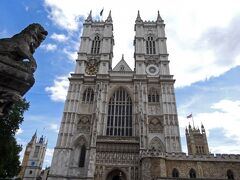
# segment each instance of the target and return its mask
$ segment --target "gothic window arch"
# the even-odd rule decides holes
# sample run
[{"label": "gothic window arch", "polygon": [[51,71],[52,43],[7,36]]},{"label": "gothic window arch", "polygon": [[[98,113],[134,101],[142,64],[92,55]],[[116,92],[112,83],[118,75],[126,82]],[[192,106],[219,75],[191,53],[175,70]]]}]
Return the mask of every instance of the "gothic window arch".
[{"label": "gothic window arch", "polygon": [[133,120],[132,109],[132,102],[131,98],[127,92],[122,88],[121,87],[116,91],[115,91],[111,98],[110,98],[108,106],[108,113],[107,126],[107,130],[106,134],[112,136],[132,136],[133,132],[132,127]]},{"label": "gothic window arch", "polygon": [[189,177],[192,178],[196,178],[196,171],[194,169],[190,169],[189,173]]},{"label": "gothic window arch", "polygon": [[228,170],[227,173],[227,178],[230,179],[234,179],[234,175],[232,171],[230,170]]},{"label": "gothic window arch", "polygon": [[86,147],[84,143],[81,147],[79,158],[79,161],[78,166],[80,167],[84,167],[85,161],[86,151]]},{"label": "gothic window arch", "polygon": [[165,152],[165,148],[162,142],[158,137],[154,137],[151,141],[149,147],[149,149],[153,150],[157,150],[161,152]]},{"label": "gothic window arch", "polygon": [[72,146],[73,150],[71,154],[71,165],[74,167],[84,167],[85,165],[86,152],[87,152],[86,148],[87,146],[87,142],[85,136],[81,135],[79,136],[73,140],[73,142]]},{"label": "gothic window arch", "polygon": [[93,103],[94,97],[94,93],[93,89],[89,87],[89,88],[86,89],[83,94],[82,102],[85,103]]},{"label": "gothic window arch", "polygon": [[179,172],[175,167],[172,171],[172,177],[179,177]]},{"label": "gothic window arch", "polygon": [[100,45],[101,41],[99,35],[97,35],[93,38],[95,39],[92,41],[91,53],[94,54],[99,54],[100,52]]},{"label": "gothic window arch", "polygon": [[122,64],[120,67],[120,71],[124,71],[125,69],[125,68]]},{"label": "gothic window arch", "polygon": [[150,88],[148,95],[148,102],[159,102],[159,97],[158,93],[156,89],[152,87],[153,88]]},{"label": "gothic window arch", "polygon": [[154,41],[153,35],[152,37],[151,35],[147,37],[146,44],[146,53],[149,54],[156,54],[155,39]]}]

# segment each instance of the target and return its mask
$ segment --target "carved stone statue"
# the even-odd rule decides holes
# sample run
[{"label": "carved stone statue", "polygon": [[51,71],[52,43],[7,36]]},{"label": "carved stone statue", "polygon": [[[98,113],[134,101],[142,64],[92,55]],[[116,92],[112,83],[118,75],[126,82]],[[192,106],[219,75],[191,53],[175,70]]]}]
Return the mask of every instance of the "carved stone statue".
[{"label": "carved stone statue", "polygon": [[36,48],[38,48],[43,40],[44,40],[48,33],[40,24],[34,23],[33,23],[19,33],[10,38],[8,38],[0,39],[0,55],[2,56],[6,56],[13,60],[18,61],[22,61],[26,59],[30,61],[32,70],[35,71],[37,66],[33,54],[34,53]]},{"label": "carved stone statue", "polygon": [[10,38],[0,39],[0,117],[7,113],[7,111],[11,105],[28,91],[33,85],[35,81],[33,74],[37,67],[36,61],[33,56],[35,49],[39,47],[41,43],[46,37],[48,33],[40,24],[34,23],[31,24],[19,33]]}]

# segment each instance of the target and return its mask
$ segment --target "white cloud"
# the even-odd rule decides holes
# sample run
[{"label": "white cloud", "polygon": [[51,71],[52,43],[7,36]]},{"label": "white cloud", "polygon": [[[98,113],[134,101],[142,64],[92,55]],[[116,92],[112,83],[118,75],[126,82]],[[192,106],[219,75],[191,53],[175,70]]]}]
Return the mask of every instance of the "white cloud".
[{"label": "white cloud", "polygon": [[50,38],[55,40],[59,42],[64,42],[68,40],[68,38],[65,34],[61,34],[53,33],[50,37]]},{"label": "white cloud", "polygon": [[[236,58],[231,59],[231,63],[221,67],[221,61],[216,53],[217,47],[205,48],[201,48],[194,49],[197,43],[204,43],[203,34],[213,27],[218,27],[224,32],[227,28],[232,19],[239,14],[239,10],[240,2],[224,0],[223,1],[213,0],[210,2],[207,0],[198,1],[186,0],[180,1],[176,0],[170,1],[159,0],[141,1],[137,3],[134,1],[127,1],[128,7],[124,1],[118,1],[104,0],[102,1],[94,0],[89,3],[82,3],[76,0],[68,1],[70,0],[45,0],[45,6],[48,10],[50,19],[58,26],[69,31],[75,31],[79,30],[80,24],[79,17],[82,16],[86,17],[91,9],[93,12],[93,16],[97,16],[104,6],[103,20],[107,18],[109,10],[112,10],[112,14],[114,26],[114,35],[115,41],[113,66],[119,61],[123,52],[126,60],[132,68],[134,65],[133,57],[134,49],[132,45],[129,49],[129,44],[132,44],[134,37],[134,23],[139,9],[143,20],[155,20],[157,15],[157,10],[159,10],[166,24],[167,43],[169,51],[170,64],[172,72],[176,79],[176,86],[185,86],[197,81],[204,80],[212,76],[218,76],[240,63]],[[228,62],[228,59],[223,60]]]},{"label": "white cloud", "polygon": [[55,44],[47,43],[49,44],[44,44],[40,46],[42,48],[46,50],[47,51],[55,51],[57,49],[57,45]]},{"label": "white cloud", "polygon": [[[240,153],[240,149],[235,147],[240,146],[240,133],[239,135],[240,119],[239,115],[240,109],[240,101],[233,101],[224,99],[220,101],[211,105],[209,108],[211,108],[212,112],[206,113],[202,113],[194,114],[194,119],[195,125],[201,126],[201,121],[204,125],[209,139],[211,136],[210,130],[215,130],[213,129],[219,128],[224,130],[224,134],[219,133],[218,136],[219,140],[220,139],[224,137],[229,138],[229,140],[235,141],[238,144],[233,144],[229,146],[224,145],[224,141],[221,145],[221,141],[218,141],[218,145],[211,146],[211,144],[209,144],[209,146],[212,152],[219,153]],[[192,123],[190,119],[187,120],[186,117],[179,116],[179,121],[180,127],[184,128],[189,125],[187,124],[190,122]]]},{"label": "white cloud", "polygon": [[54,149],[47,148],[46,150],[45,159],[44,157],[43,169],[45,167],[49,167],[51,164],[53,154],[54,150]]},{"label": "white cloud", "polygon": [[16,135],[19,135],[23,133],[23,131],[20,127],[16,132]]},{"label": "white cloud", "polygon": [[46,86],[45,90],[50,93],[50,98],[54,101],[64,102],[66,98],[68,88],[69,84],[68,77],[66,76],[60,76],[62,77],[57,77],[54,81],[54,82],[53,86],[47,87]]},{"label": "white cloud", "polygon": [[76,51],[72,51],[66,48],[64,48],[63,51],[67,56],[68,58],[69,59],[73,61],[75,61],[77,58],[77,52]]},{"label": "white cloud", "polygon": [[58,133],[59,129],[59,128],[58,124],[52,123],[53,124],[49,124],[48,128],[52,130],[57,133]]},{"label": "white cloud", "polygon": [[9,35],[6,29],[5,28],[1,30],[0,31],[0,38],[5,38]]}]

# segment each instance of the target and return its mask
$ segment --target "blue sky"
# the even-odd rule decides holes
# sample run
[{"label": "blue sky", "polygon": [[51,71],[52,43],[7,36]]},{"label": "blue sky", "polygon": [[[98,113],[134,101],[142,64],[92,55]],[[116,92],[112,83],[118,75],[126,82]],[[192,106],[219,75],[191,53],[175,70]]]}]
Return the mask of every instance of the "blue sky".
[{"label": "blue sky", "polygon": [[53,151],[57,138],[57,132],[59,128],[68,84],[67,78],[74,69],[76,56],[79,46],[83,21],[92,9],[95,19],[99,19],[99,13],[104,6],[103,20],[107,17],[109,10],[112,10],[115,43],[113,64],[115,65],[121,58],[121,54],[124,54],[125,59],[132,69],[134,65],[133,52],[134,24],[138,9],[143,20],[155,20],[159,11],[166,24],[166,32],[171,72],[176,80],[176,94],[183,151],[186,151],[184,128],[190,121],[185,117],[192,112],[196,127],[203,123],[207,130],[209,149],[214,153],[240,153],[240,134],[238,128],[240,124],[240,77],[240,45],[239,41],[240,17],[239,2],[234,0],[212,1],[203,0],[199,1],[184,0],[180,2],[176,0],[168,1],[159,0],[139,1],[131,1],[127,7],[124,2],[105,0],[100,1],[94,0],[88,2],[75,0],[21,0],[1,0],[0,5],[0,38],[9,37],[19,32],[29,24],[35,22],[42,24],[49,34],[43,44],[36,51],[34,56],[37,60],[38,68],[35,74],[36,81],[34,86],[25,96],[30,103],[30,109],[25,115],[25,119],[16,137],[18,141],[24,147],[36,130],[39,136],[43,134],[48,140],[48,149],[46,154],[44,166],[50,165]]}]

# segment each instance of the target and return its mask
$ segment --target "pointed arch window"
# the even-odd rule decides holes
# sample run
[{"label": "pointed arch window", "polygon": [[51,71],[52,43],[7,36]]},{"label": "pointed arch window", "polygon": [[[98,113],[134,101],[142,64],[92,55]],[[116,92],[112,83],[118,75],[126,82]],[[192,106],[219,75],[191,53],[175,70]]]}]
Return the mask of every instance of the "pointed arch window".
[{"label": "pointed arch window", "polygon": [[148,96],[148,102],[159,102],[159,96],[157,90],[155,88],[151,88],[149,91]]},{"label": "pointed arch window", "polygon": [[82,101],[84,103],[89,103],[87,104],[92,103],[93,103],[94,97],[94,92],[92,88],[88,88],[84,91]]},{"label": "pointed arch window", "polygon": [[124,71],[125,69],[125,68],[122,64],[119,69],[121,70],[119,71]]},{"label": "pointed arch window", "polygon": [[107,130],[106,134],[112,136],[132,136],[132,125],[133,121],[132,108],[132,101],[129,95],[123,88],[119,88],[112,96],[109,101],[108,108]]},{"label": "pointed arch window", "polygon": [[154,39],[152,36],[148,36],[147,38],[146,45],[146,53],[149,54],[156,54],[155,40]]},{"label": "pointed arch window", "polygon": [[234,175],[232,171],[230,170],[228,170],[227,173],[227,177],[228,179],[232,179],[233,180],[234,179]]},{"label": "pointed arch window", "polygon": [[82,145],[79,158],[79,167],[84,167],[85,162],[86,150],[86,146],[84,145]]},{"label": "pointed arch window", "polygon": [[196,171],[194,169],[190,169],[189,174],[190,178],[196,178]]},{"label": "pointed arch window", "polygon": [[97,34],[92,42],[91,53],[94,54],[99,54],[100,52],[100,45],[101,41],[99,36]]},{"label": "pointed arch window", "polygon": [[177,169],[175,167],[172,172],[172,177],[179,177],[179,173]]}]

